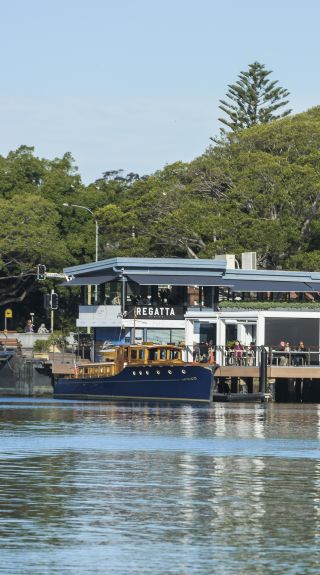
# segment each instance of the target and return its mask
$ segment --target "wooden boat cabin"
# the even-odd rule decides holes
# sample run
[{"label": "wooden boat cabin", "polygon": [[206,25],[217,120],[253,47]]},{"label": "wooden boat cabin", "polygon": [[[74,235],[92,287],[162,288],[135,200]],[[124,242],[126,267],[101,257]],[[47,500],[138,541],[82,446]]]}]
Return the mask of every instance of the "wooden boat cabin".
[{"label": "wooden boat cabin", "polygon": [[80,378],[112,377],[118,374],[127,366],[141,366],[182,365],[185,363],[182,358],[182,348],[176,345],[159,345],[146,343],[142,345],[132,345],[114,346],[100,351],[104,361],[97,363],[82,364],[76,367],[73,377]]}]

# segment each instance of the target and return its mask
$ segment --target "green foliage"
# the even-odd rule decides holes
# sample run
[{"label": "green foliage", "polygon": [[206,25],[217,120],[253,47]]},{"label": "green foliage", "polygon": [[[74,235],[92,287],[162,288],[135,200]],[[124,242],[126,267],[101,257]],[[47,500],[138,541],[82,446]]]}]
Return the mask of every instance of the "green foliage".
[{"label": "green foliage", "polygon": [[169,166],[147,178],[136,180],[129,186],[122,184],[116,195],[114,189],[120,182],[107,181],[113,191],[109,198],[113,200],[97,210],[102,236],[106,238],[102,251],[104,258],[119,255],[142,256],[213,257],[218,254],[231,252],[239,256],[242,251],[257,251],[259,267],[273,268],[316,269],[320,260],[318,252],[320,248],[320,191],[320,107],[305,113],[268,124],[258,125],[238,133],[231,133],[222,141],[208,149],[205,154],[189,164],[178,162]]},{"label": "green foliage", "polygon": [[[316,108],[306,113],[231,134],[222,142],[208,149],[204,155],[187,164],[180,162],[170,165],[148,177],[140,178],[136,174],[125,176],[119,171],[105,173],[104,177],[85,187],[76,173],[70,154],[50,162],[34,157],[32,149],[23,147],[0,160],[0,185],[3,231],[0,238],[0,257],[3,269],[11,262],[25,272],[41,260],[48,267],[60,270],[63,265],[93,261],[95,245],[95,219],[84,209],[62,207],[63,203],[84,205],[92,209],[99,222],[100,258],[123,255],[132,256],[156,256],[209,257],[226,252],[257,251],[260,265],[264,267],[287,267],[316,269],[319,260],[320,238],[319,220],[320,160],[320,110]],[[15,222],[21,222],[19,237],[14,232]],[[12,246],[6,254],[4,247],[8,242]],[[28,235],[24,232],[24,226],[29,230]],[[263,77],[268,81],[268,72]],[[14,200],[19,195],[19,203]]]},{"label": "green foliage", "polygon": [[320,302],[292,302],[252,301],[221,301],[219,304],[220,309],[236,309],[257,310],[269,310],[280,309],[285,310],[289,309],[296,310],[313,310],[320,311]]},{"label": "green foliage", "polygon": [[54,331],[49,337],[47,341],[49,349],[52,346],[56,346],[61,348],[65,348],[66,346],[66,338],[64,333],[60,331]]},{"label": "green foliage", "polygon": [[228,91],[226,95],[227,100],[221,99],[219,107],[226,114],[228,118],[219,118],[219,121],[230,128],[235,131],[250,127],[257,124],[265,124],[290,114],[291,110],[288,109],[280,114],[277,113],[279,109],[288,104],[287,98],[290,93],[285,89],[277,86],[278,81],[270,81],[268,77],[272,71],[265,70],[265,65],[255,62],[249,65],[248,70],[240,72],[237,82],[228,86]]},{"label": "green foliage", "polygon": [[[50,280],[40,286],[35,280],[37,263],[43,263],[50,272],[61,271],[64,266],[92,260],[95,249],[94,218],[82,210],[75,211],[63,207],[63,203],[83,203],[94,209],[104,202],[104,195],[91,188],[86,189],[82,184],[70,154],[66,153],[62,158],[56,158],[51,161],[35,157],[33,147],[22,146],[15,151],[10,152],[7,157],[0,156],[0,306],[15,303],[15,318],[21,313],[21,324],[28,313],[28,308],[37,309],[37,314],[40,318],[42,307],[42,295],[41,290],[46,291],[57,285]],[[68,294],[67,300],[73,299]]]},{"label": "green foliage", "polygon": [[33,352],[36,353],[49,352],[52,347],[57,347],[63,349],[66,347],[66,339],[64,333],[60,331],[55,331],[46,339],[39,339],[35,340],[33,347]]},{"label": "green foliage", "polygon": [[[48,271],[61,271],[64,266],[93,261],[95,252],[95,217],[99,223],[99,249],[100,259],[118,256],[212,258],[217,254],[234,253],[239,257],[242,251],[257,251],[259,267],[275,269],[320,270],[320,106],[305,113],[254,126],[241,131],[225,133],[222,139],[190,163],[177,162],[141,179],[135,174],[123,175],[121,171],[107,172],[99,179],[87,186],[83,185],[69,153],[50,161],[35,157],[33,149],[24,146],[0,159],[0,305],[14,304],[14,318],[19,317],[15,325],[24,326],[30,310],[36,311],[37,321],[48,321],[42,308],[42,295],[54,288],[59,294],[59,310],[55,317],[57,328],[70,328],[77,314],[79,290],[59,287],[57,280],[35,281],[37,263],[45,264]],[[71,203],[86,206],[93,211],[93,215],[82,209],[74,208]],[[317,305],[293,303],[295,308]],[[263,78],[268,81],[268,73]]]},{"label": "green foliage", "polygon": [[34,353],[39,353],[48,352],[50,347],[50,343],[49,343],[48,339],[38,339],[34,341],[33,350]]},{"label": "green foliage", "polygon": [[0,199],[0,227],[1,231],[0,242],[0,250],[3,268],[13,270],[17,273],[30,269],[38,262],[44,261],[48,264],[62,266],[68,257],[67,248],[59,236],[58,226],[60,218],[53,203],[35,194],[20,193],[18,202],[15,198],[9,199]]}]

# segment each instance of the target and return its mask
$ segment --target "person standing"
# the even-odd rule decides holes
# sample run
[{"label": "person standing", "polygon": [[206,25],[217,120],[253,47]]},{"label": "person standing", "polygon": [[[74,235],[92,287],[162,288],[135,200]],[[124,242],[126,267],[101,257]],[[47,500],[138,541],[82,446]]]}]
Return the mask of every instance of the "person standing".
[{"label": "person standing", "polygon": [[32,321],[31,319],[28,319],[25,327],[25,333],[33,333],[34,331]]},{"label": "person standing", "polygon": [[306,348],[304,342],[302,341],[300,341],[296,351],[300,353],[296,353],[294,358],[294,362],[296,366],[305,365],[307,362]]},{"label": "person standing", "polygon": [[237,365],[241,365],[242,362],[243,352],[244,349],[242,345],[239,341],[236,341],[234,347],[234,352],[235,362]]}]

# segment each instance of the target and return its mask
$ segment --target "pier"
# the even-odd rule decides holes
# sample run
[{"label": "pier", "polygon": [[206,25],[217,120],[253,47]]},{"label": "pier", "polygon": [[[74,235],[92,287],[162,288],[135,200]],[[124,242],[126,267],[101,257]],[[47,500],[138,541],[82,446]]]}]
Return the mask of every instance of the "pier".
[{"label": "pier", "polygon": [[[236,352],[226,346],[215,346],[215,352],[217,367],[215,371],[216,389],[225,389],[234,397],[238,394],[250,395],[265,392],[275,401],[284,402],[320,402],[320,348],[309,348],[301,357],[301,353],[292,351],[286,353],[263,346],[257,347],[253,350],[245,347],[237,357]],[[262,382],[261,364],[262,358],[262,353],[265,353],[265,382]]]}]

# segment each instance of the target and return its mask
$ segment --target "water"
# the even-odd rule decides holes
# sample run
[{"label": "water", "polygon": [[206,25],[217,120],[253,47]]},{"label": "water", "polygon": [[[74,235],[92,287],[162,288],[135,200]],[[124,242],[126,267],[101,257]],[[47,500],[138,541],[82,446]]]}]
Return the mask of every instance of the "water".
[{"label": "water", "polygon": [[109,573],[115,575],[294,574],[320,574],[320,405],[237,405],[187,406],[69,402],[47,400],[0,398],[0,573],[7,575],[97,575]]}]

